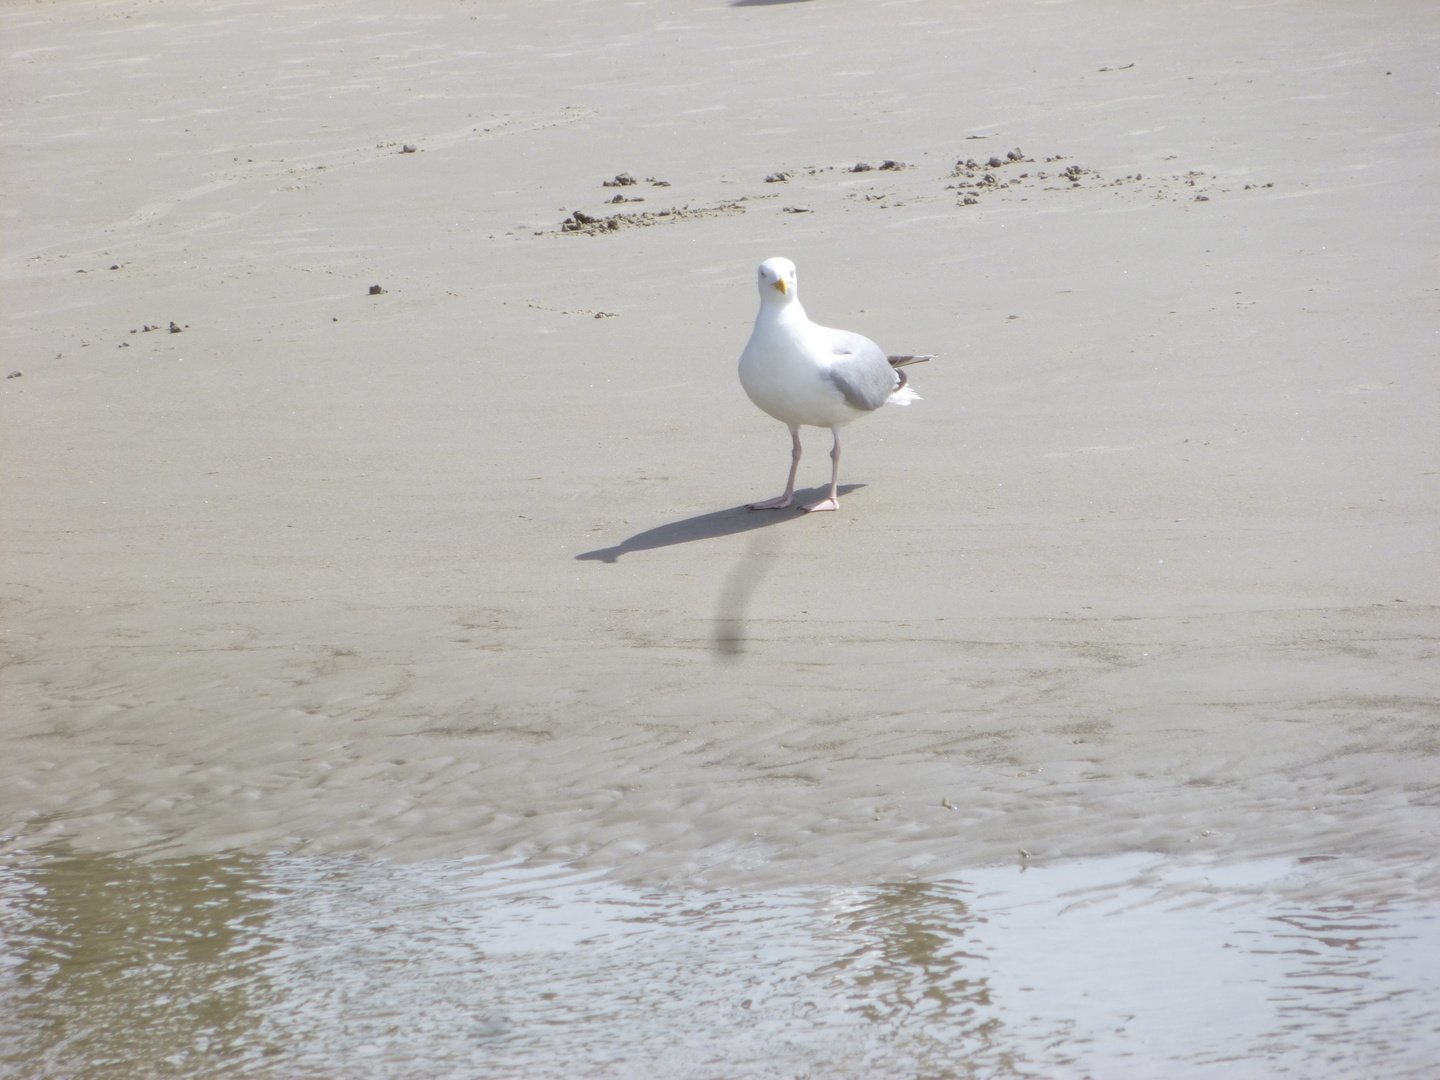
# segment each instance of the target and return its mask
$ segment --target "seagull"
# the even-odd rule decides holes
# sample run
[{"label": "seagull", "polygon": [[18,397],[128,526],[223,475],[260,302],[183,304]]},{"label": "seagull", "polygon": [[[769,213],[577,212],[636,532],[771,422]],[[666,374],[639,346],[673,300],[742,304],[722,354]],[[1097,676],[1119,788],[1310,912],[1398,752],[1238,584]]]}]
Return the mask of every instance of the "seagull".
[{"label": "seagull", "polygon": [[748,506],[750,510],[781,509],[793,501],[796,475],[802,451],[798,427],[805,425],[829,428],[834,436],[831,483],[828,497],[802,508],[807,512],[838,510],[839,428],[888,404],[907,405],[920,398],[908,385],[904,366],[932,359],[934,355],[887,356],[875,343],[857,333],[820,326],[810,321],[798,299],[795,264],[781,257],[766,260],[759,266],[758,281],[761,303],[751,337],[739,359],[739,379],[748,396],[760,409],[788,426],[792,440],[792,460],[784,495]]}]

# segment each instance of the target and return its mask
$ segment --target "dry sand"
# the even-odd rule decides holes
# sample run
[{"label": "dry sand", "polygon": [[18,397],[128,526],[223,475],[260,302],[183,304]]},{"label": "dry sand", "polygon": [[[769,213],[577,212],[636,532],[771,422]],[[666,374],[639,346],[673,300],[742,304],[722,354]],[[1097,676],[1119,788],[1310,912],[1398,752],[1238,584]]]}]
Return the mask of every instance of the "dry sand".
[{"label": "dry sand", "polygon": [[[4,726],[0,822],[9,849],[176,855],[358,853],[402,860],[484,857],[572,863],[650,885],[784,887],[943,879],[977,867],[1145,852],[1218,861],[1335,856],[1326,895],[1440,899],[1437,671],[1435,58],[1440,15],[1432,4],[848,3],[76,3],[5,3],[4,385]],[[785,430],[744,399],[734,369],[755,312],[754,267],[772,254],[793,258],[811,317],[938,360],[910,371],[923,400],[849,429],[839,514],[747,513],[743,504],[778,493],[788,461]],[[808,430],[801,486],[828,480],[827,436]],[[575,212],[624,224],[565,231]]]}]

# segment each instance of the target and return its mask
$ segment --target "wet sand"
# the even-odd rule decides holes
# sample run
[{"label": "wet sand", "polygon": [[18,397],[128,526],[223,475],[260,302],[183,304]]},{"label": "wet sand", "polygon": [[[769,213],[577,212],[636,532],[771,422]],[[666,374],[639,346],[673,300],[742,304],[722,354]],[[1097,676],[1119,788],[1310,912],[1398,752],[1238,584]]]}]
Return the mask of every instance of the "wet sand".
[{"label": "wet sand", "polygon": [[[1437,904],[1437,584],[1433,10],[1411,3],[1155,8],[1091,4],[450,5],[290,7],[268,3],[7,5],[4,237],[3,531],[5,759],[0,766],[0,833],[18,874],[39,851],[98,859],[353,858],[403,865],[563,865],[647,890],[845,889],[957,880],[990,868],[1152,855],[1177,868],[1289,860],[1276,892],[1294,903]],[[788,437],[740,391],[734,368],[755,313],[754,266],[773,254],[794,259],[810,317],[937,360],[909,371],[923,400],[848,429],[838,514],[747,513],[784,484]],[[808,430],[799,482],[812,491],[828,479],[828,436]]]}]

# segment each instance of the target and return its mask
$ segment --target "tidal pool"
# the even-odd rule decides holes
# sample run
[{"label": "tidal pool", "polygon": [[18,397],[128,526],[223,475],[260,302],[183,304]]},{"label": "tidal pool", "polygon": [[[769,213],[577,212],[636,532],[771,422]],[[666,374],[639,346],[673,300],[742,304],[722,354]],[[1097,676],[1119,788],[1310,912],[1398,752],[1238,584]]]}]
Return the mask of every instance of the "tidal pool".
[{"label": "tidal pool", "polygon": [[957,880],[765,891],[644,889],[568,869],[458,862],[401,865],[361,859],[220,857],[147,862],[120,856],[10,855],[0,871],[4,942],[0,1013],[7,1077],[563,1078],[1026,1077],[1065,1078],[1430,1077],[1440,1052],[1440,920],[1433,904],[1324,899],[1326,880],[1343,860],[1188,865],[1140,853],[1068,864],[982,869]]}]

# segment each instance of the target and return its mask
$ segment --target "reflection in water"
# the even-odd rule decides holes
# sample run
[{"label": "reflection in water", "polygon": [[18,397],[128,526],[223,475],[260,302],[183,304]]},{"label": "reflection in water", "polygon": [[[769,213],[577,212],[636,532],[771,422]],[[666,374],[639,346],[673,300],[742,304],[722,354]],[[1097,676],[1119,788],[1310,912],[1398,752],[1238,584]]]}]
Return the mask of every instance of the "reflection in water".
[{"label": "reflection in water", "polygon": [[[1418,942],[1381,914],[1345,904],[1322,907],[1313,911],[1292,911],[1272,917],[1270,932],[1259,934],[1253,951],[1281,956],[1286,964],[1283,980],[1276,986],[1273,997],[1281,1030],[1329,1029],[1330,1033],[1345,1033],[1343,1038],[1331,1038],[1337,1055],[1364,1061],[1384,1052],[1392,1035],[1387,1029],[1352,1028],[1352,1017],[1383,1010],[1398,1019],[1420,1005],[1414,1022],[1437,1024],[1432,1001],[1415,1002],[1415,987],[1388,977],[1386,955],[1395,949],[1410,950]],[[1422,952],[1423,962],[1440,972],[1440,958],[1433,947]]]},{"label": "reflection in water", "polygon": [[879,887],[843,919],[845,935],[857,940],[857,946],[821,971],[851,998],[865,1017],[875,1023],[904,1023],[916,1015],[947,1023],[969,1038],[985,1039],[999,1022],[992,1016],[977,1020],[981,1010],[991,1005],[988,982],[983,975],[986,959],[967,951],[967,937],[972,919],[960,888],[949,884],[906,883]]},{"label": "reflection in water", "polygon": [[270,904],[257,892],[253,860],[218,858],[140,864],[118,857],[70,856],[38,860],[18,875],[6,878],[4,927],[8,964],[2,1058],[9,1069],[75,1077],[149,1077],[161,1068],[176,1075],[218,1075],[242,1070],[267,1049],[257,1037],[265,944],[258,933]]},{"label": "reflection in water", "polygon": [[109,857],[33,857],[0,861],[0,1045],[7,1077],[96,1077],[436,1078],[781,1077],[873,1078],[931,1076],[1072,1077],[1425,1076],[1440,1050],[1440,979],[1433,961],[1440,935],[1432,910],[1353,906],[1267,907],[1258,899],[1217,909],[1192,890],[1181,909],[1160,905],[1156,881],[1175,892],[1185,881],[1149,855],[1058,868],[976,872],[968,882],[902,883],[841,890],[646,892],[560,869],[447,865],[399,866],[333,858],[197,859],[147,864]]}]

